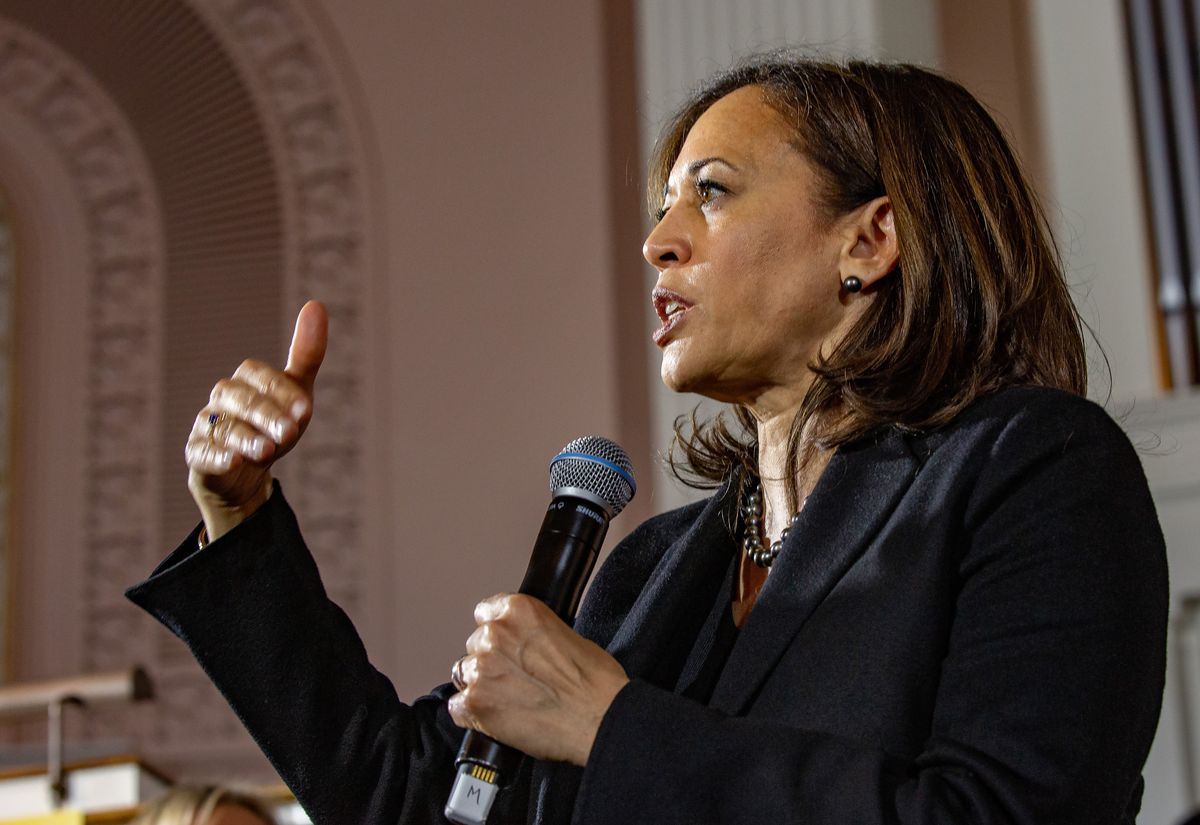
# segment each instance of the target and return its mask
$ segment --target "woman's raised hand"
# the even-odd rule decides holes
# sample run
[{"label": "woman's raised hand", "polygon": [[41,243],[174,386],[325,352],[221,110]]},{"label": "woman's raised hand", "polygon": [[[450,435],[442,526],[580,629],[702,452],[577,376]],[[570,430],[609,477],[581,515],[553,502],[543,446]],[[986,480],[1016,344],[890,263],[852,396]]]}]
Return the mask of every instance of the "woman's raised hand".
[{"label": "woman's raised hand", "polygon": [[189,470],[189,489],[200,510],[210,540],[219,537],[245,519],[267,500],[272,489],[270,466],[294,447],[305,430],[312,415],[314,382],[326,351],[328,321],[324,306],[316,301],[308,301],[299,312],[286,366],[281,370],[256,360],[245,360],[231,377],[218,380],[211,393],[209,403],[199,412],[184,451]]}]

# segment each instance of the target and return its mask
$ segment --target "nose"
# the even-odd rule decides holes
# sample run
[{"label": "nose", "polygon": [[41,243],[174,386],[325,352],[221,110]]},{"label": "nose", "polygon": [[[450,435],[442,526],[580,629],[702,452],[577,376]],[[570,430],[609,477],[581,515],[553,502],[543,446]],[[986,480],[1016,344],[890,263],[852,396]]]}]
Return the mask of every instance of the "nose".
[{"label": "nose", "polygon": [[677,221],[670,221],[671,214],[669,210],[666,216],[656,224],[647,237],[643,246],[643,256],[655,268],[661,270],[670,266],[687,263],[690,259],[692,249],[690,240]]}]

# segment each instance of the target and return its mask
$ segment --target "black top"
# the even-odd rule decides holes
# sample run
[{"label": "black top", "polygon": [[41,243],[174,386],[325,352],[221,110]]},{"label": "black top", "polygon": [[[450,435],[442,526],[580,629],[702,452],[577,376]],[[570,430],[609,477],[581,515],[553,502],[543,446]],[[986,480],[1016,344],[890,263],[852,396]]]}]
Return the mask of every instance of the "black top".
[{"label": "black top", "polygon": [[681,678],[683,685],[698,661],[698,671],[691,684],[682,689],[681,695],[707,705],[738,638],[739,631],[732,618],[732,604],[735,594],[738,567],[740,558],[735,556],[731,563],[726,586],[720,589],[714,606],[697,639]]},{"label": "black top", "polygon": [[[1164,544],[1138,455],[1105,410],[1084,399],[1050,389],[1012,388],[979,400],[943,428],[922,434],[891,428],[839,449],[820,478],[733,645],[705,704],[680,695],[680,686],[696,686],[717,643],[736,555],[736,486],[725,483],[711,499],[653,517],[612,550],[583,599],[574,628],[611,653],[631,677],[604,715],[585,768],[530,759],[496,801],[489,825],[590,825],[793,822],[899,825],[1009,823],[1013,825],[1132,825],[1142,790],[1139,774],[1155,731],[1164,684],[1168,595]],[[454,757],[463,735],[446,710],[451,684],[407,704],[372,666],[350,621],[329,599],[280,489],[265,506],[200,552],[193,532],[130,596],[185,641],[317,825],[438,823],[454,776]]]}]

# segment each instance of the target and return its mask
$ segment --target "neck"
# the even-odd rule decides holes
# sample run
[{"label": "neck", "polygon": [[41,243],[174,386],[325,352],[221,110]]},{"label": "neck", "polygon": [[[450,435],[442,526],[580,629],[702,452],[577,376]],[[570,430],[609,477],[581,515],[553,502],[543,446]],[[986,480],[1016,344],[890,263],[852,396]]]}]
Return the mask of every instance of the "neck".
[{"label": "neck", "polygon": [[[810,485],[805,482],[813,476],[812,467],[800,467],[795,481],[800,501],[790,502],[787,490],[788,459],[791,452],[789,445],[792,428],[801,406],[802,396],[788,403],[769,407],[759,404],[750,408],[757,421],[758,463],[764,508],[763,524],[767,538],[778,537],[807,493]],[[807,451],[807,432],[802,435],[798,446],[802,455]],[[827,458],[817,453],[814,458],[822,469]]]}]

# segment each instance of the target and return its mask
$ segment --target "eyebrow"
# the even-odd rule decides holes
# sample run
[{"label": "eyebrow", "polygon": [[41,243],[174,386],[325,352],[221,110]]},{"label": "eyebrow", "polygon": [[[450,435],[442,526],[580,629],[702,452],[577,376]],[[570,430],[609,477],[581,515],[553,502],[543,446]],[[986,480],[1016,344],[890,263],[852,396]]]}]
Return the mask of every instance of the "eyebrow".
[{"label": "eyebrow", "polygon": [[694,176],[705,167],[713,163],[720,163],[725,165],[734,171],[740,171],[737,166],[725,159],[719,156],[711,156],[694,161],[688,165],[687,169],[689,176]]}]

